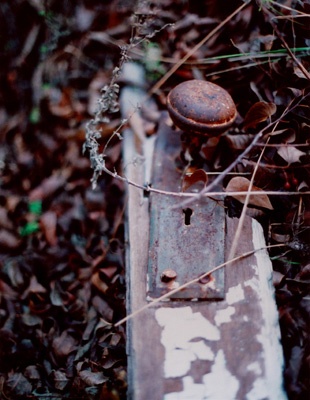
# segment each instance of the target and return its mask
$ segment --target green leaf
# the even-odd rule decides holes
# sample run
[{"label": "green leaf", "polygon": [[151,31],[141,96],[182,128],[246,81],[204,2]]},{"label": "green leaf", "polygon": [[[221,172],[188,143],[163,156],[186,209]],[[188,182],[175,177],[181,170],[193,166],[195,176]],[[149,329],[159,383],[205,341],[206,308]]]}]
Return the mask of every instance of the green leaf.
[{"label": "green leaf", "polygon": [[40,216],[42,213],[42,201],[40,200],[29,201],[28,208],[29,212],[35,215],[36,215]]},{"label": "green leaf", "polygon": [[23,236],[28,236],[32,234],[33,233],[37,232],[39,229],[39,223],[36,221],[33,221],[26,223],[26,225],[21,228],[20,231],[20,235]]},{"label": "green leaf", "polygon": [[33,107],[31,111],[29,117],[29,121],[33,124],[35,124],[39,122],[40,120],[40,111],[39,107]]}]

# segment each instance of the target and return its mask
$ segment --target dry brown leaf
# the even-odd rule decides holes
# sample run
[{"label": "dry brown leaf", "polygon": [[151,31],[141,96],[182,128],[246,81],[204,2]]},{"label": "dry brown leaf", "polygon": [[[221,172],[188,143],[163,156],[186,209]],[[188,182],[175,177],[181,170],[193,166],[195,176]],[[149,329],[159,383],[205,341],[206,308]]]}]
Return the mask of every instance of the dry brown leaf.
[{"label": "dry brown leaf", "polygon": [[0,228],[9,229],[7,230],[12,230],[14,226],[8,215],[8,211],[6,208],[2,207],[0,207]]},{"label": "dry brown leaf", "polygon": [[61,335],[57,337],[55,337],[52,343],[52,347],[55,355],[58,357],[66,357],[77,348],[77,342],[75,338],[68,333],[68,331],[63,331]]},{"label": "dry brown leaf", "polygon": [[244,119],[244,129],[249,129],[247,128],[255,127],[260,123],[266,121],[272,115],[276,112],[277,108],[277,106],[273,103],[268,103],[264,101],[262,101],[255,103],[249,110]]},{"label": "dry brown leaf", "polygon": [[46,293],[46,288],[41,285],[38,281],[35,275],[30,278],[30,283],[28,288],[27,291],[34,293]]},{"label": "dry brown leaf", "polygon": [[278,151],[278,155],[286,161],[289,165],[295,162],[300,162],[300,158],[301,156],[307,154],[303,152],[292,146],[282,146]]},{"label": "dry brown leaf", "polygon": [[[14,397],[17,398],[26,398],[30,395],[32,390],[32,386],[30,382],[20,373],[18,372],[16,373],[12,371],[8,373],[8,378],[6,381],[6,392],[11,391],[11,393],[14,393]],[[12,398],[11,394],[9,398]],[[4,396],[7,398],[9,397]]]},{"label": "dry brown leaf", "polygon": [[225,134],[225,139],[228,144],[229,147],[234,150],[242,150],[244,149],[250,144],[254,137],[254,135],[250,134],[241,134],[235,135],[227,134],[226,136]]},{"label": "dry brown leaf", "polygon": [[60,90],[51,86],[45,93],[48,98],[49,102],[48,101],[49,109],[50,113],[55,116],[62,118],[66,118],[68,119],[73,117],[74,113],[71,97],[71,90],[69,89]]},{"label": "dry brown leaf", "polygon": [[105,294],[108,289],[108,285],[100,279],[99,272],[97,272],[93,274],[91,280],[92,284],[101,292]]},{"label": "dry brown leaf", "polygon": [[296,137],[296,133],[294,129],[290,128],[287,128],[285,129],[273,131],[274,132],[270,133],[270,136],[280,136],[282,142],[287,143],[292,143],[295,141]]},{"label": "dry brown leaf", "polygon": [[18,297],[18,293],[14,290],[13,290],[11,286],[6,283],[2,280],[0,278],[0,289],[1,297],[8,300],[14,300]]},{"label": "dry brown leaf", "polygon": [[52,372],[52,374],[55,385],[55,389],[56,388],[59,390],[64,390],[67,385],[69,381],[65,373],[61,371],[57,370]]},{"label": "dry brown leaf", "polygon": [[309,189],[309,185],[306,181],[302,181],[302,183],[301,181],[297,188],[297,190],[302,192],[304,191],[308,191]]},{"label": "dry brown leaf", "polygon": [[202,169],[198,169],[191,174],[186,174],[183,179],[182,186],[182,192],[186,191],[189,188],[195,184],[199,182],[201,182],[205,185],[204,186],[207,184],[208,180],[208,176],[206,172]]},{"label": "dry brown leaf", "polygon": [[0,229],[0,248],[3,250],[12,250],[16,249],[20,246],[21,242],[21,240],[13,233],[5,229]]},{"label": "dry brown leaf", "polygon": [[212,137],[208,139],[206,143],[202,144],[201,148],[201,152],[202,152],[206,160],[212,160],[218,146],[220,139],[219,137]]},{"label": "dry brown leaf", "polygon": [[103,372],[94,372],[86,370],[84,370],[79,372],[79,375],[84,382],[90,386],[99,385],[100,385],[107,381],[109,378],[104,376]]},{"label": "dry brown leaf", "polygon": [[[255,192],[257,193],[249,198],[249,205],[268,209],[273,210],[273,207],[268,197],[262,189],[253,185],[250,192]],[[244,177],[235,177],[230,180],[225,190],[227,193],[232,192],[248,192],[250,185],[250,180]],[[239,201],[244,204],[246,195],[230,195]],[[262,192],[259,196],[257,192]]]},{"label": "dry brown leaf", "polygon": [[41,228],[44,234],[47,241],[51,246],[55,246],[57,243],[56,224],[57,226],[57,216],[55,212],[51,211],[46,211],[40,218],[40,220]]},{"label": "dry brown leaf", "polygon": [[50,176],[42,181],[40,185],[33,189],[29,194],[29,200],[31,201],[44,199],[54,194],[58,190],[62,188],[65,184],[71,172],[70,167],[55,172]]}]

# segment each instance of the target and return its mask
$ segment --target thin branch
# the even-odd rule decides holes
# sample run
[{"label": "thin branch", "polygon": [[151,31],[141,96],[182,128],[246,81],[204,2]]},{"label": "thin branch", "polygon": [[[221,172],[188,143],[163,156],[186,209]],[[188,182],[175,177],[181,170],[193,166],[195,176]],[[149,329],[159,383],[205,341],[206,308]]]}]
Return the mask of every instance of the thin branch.
[{"label": "thin branch", "polygon": [[288,45],[283,36],[283,33],[280,32],[277,26],[272,20],[274,18],[274,14],[267,8],[264,6],[262,6],[262,9],[267,16],[268,14],[269,20],[269,22],[276,33],[278,38],[279,38],[283,45],[286,49],[291,57],[293,59],[297,66],[300,70],[307,80],[310,80],[310,74],[300,61],[297,58]]},{"label": "thin branch", "polygon": [[[221,182],[227,174],[233,170],[251,150],[255,147],[258,142],[263,136],[265,132],[273,126],[277,125],[287,114],[293,110],[306,98],[310,95],[310,92],[298,100],[298,102],[291,107],[294,100],[293,99],[290,103],[278,118],[274,121],[269,124],[259,132],[256,135],[253,140],[243,152],[223,171],[221,175],[220,175],[210,184],[203,189],[195,196],[197,201],[199,199],[208,192],[209,192]],[[194,199],[189,199],[183,202],[182,206],[185,207],[192,203],[196,199],[192,198]]]},{"label": "thin branch", "polygon": [[167,293],[163,295],[158,298],[154,299],[144,306],[130,314],[113,325],[117,327],[128,321],[147,309],[148,309],[162,301],[170,298],[170,296],[175,294],[193,284],[199,282],[199,280],[203,279],[207,277],[216,271],[226,266],[242,259],[250,256],[254,254],[259,251],[276,247],[282,247],[286,244],[278,244],[274,245],[264,246],[263,247],[249,251],[233,258],[215,267],[209,271],[189,281],[175,289],[173,289]]},{"label": "thin branch", "polygon": [[[187,192],[179,192],[167,191],[159,189],[154,188],[148,185],[143,185],[138,183],[131,180],[125,176],[118,175],[117,173],[110,170],[105,166],[103,166],[103,171],[112,177],[121,181],[128,185],[136,188],[140,190],[155,194],[175,197],[180,198],[184,198],[197,200],[197,193]],[[252,191],[254,192],[249,192],[251,196],[260,196],[264,195],[283,196],[309,195],[310,191],[301,191],[303,192],[295,191],[262,191],[264,192]],[[211,197],[220,196],[220,197],[244,195],[245,191],[225,192],[217,191],[213,192],[211,191],[205,193],[199,194],[199,199],[205,197]],[[178,206],[182,206],[183,204]]]},{"label": "thin branch", "polygon": [[[281,8],[294,12],[298,14],[298,16],[302,17],[310,17],[309,15],[301,11],[296,9],[297,8],[293,9],[292,7],[285,6],[285,5],[272,0],[269,0],[269,2]],[[289,17],[298,17],[296,16],[292,16],[286,16],[287,20],[288,18]]]},{"label": "thin branch", "polygon": [[254,181],[255,176],[259,165],[263,155],[266,148],[266,145],[262,150],[258,160],[255,166],[246,195],[242,210],[238,223],[236,231],[231,247],[228,258],[229,259],[233,258],[235,254],[240,236],[241,232],[244,222],[251,194],[251,191],[253,187]]},{"label": "thin branch", "polygon": [[251,2],[246,1],[217,26],[209,33],[195,46],[180,60],[155,84],[149,93],[151,95],[157,92],[164,83],[176,72],[182,64],[188,60],[192,55],[196,53],[198,49],[202,46],[212,37],[227,23],[244,8]]}]

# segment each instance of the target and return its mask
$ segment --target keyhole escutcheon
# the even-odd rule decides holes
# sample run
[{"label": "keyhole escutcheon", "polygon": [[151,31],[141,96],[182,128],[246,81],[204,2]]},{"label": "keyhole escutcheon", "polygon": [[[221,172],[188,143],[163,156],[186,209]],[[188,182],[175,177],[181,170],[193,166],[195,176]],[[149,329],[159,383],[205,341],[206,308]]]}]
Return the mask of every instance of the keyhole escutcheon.
[{"label": "keyhole escutcheon", "polygon": [[191,223],[191,217],[193,213],[192,209],[190,208],[185,208],[187,209],[183,209],[184,217],[184,224],[186,225],[190,225]]}]

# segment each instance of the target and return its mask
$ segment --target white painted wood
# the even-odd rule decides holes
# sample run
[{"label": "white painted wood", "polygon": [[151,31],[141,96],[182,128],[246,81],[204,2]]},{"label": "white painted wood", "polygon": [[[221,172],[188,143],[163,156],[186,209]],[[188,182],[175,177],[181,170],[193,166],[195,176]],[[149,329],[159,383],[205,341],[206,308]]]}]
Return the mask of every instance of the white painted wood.
[{"label": "white painted wood", "polygon": [[[202,302],[178,301],[160,303],[137,315],[127,323],[128,382],[129,386],[128,400],[262,400],[286,400],[282,379],[283,359],[278,318],[271,277],[272,273],[272,266],[266,251],[262,250],[225,268],[225,301]],[[130,314],[148,304],[146,297],[149,236],[149,202],[142,190],[129,186],[128,195],[126,232],[127,310]],[[137,142],[131,129],[124,133],[124,172],[128,179],[144,185],[146,177],[145,169],[150,163],[141,152],[145,146],[136,146]],[[265,245],[262,229],[258,223],[246,216],[236,255],[260,248]],[[238,220],[227,219],[226,226],[225,256],[228,256]]]},{"label": "white painted wood", "polygon": [[[249,400],[268,399],[287,399],[283,387],[282,374],[283,360],[276,306],[274,301],[272,283],[272,266],[266,251],[261,250],[254,255],[246,267],[251,274],[246,274],[246,280],[240,273],[240,282],[235,285],[228,285],[226,300],[218,303],[198,304],[178,308],[162,307],[157,309],[155,313],[156,320],[162,329],[160,342],[165,347],[164,367],[164,379],[181,377],[183,386],[182,390],[164,394],[164,399],[223,400],[245,399]],[[252,238],[253,248],[260,248],[265,245],[261,227],[254,219],[252,225]],[[195,382],[192,364],[197,360],[211,364],[208,372],[202,375],[199,382]],[[227,266],[227,275],[236,274],[238,266],[234,266],[235,272]],[[240,367],[237,371],[233,366],[237,362]],[[239,348],[235,347],[235,343],[239,343]],[[231,337],[228,341],[227,335]],[[251,309],[256,312],[251,313]]]},{"label": "white painted wood", "polygon": [[[253,255],[226,267],[226,296],[224,301],[214,302],[176,302],[162,303],[136,316],[128,324],[129,398],[134,400],[187,399],[198,400],[207,399],[214,400],[245,399],[250,400],[269,399],[286,400],[282,378],[283,359],[278,319],[271,278],[272,272],[271,262],[266,251],[261,250]],[[148,258],[149,223],[148,218],[148,200],[139,189],[128,187],[128,247],[127,251],[128,313],[135,311],[147,304],[146,295],[146,277]],[[240,254],[265,245],[262,229],[257,222],[247,217],[238,248]],[[125,174],[137,182],[144,180],[143,164],[129,164],[134,141],[130,131],[125,139],[127,167]],[[238,220],[227,219],[226,256],[228,254]]]}]

